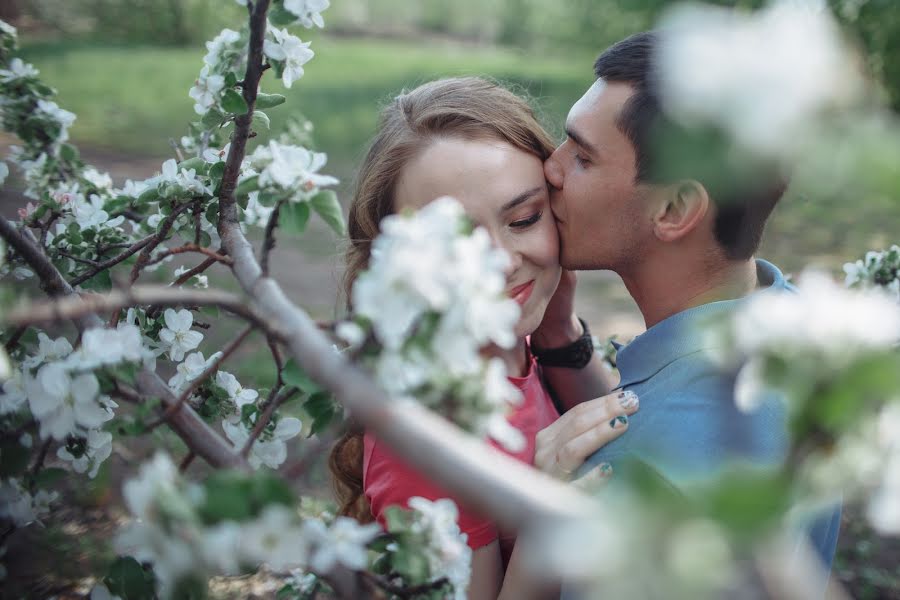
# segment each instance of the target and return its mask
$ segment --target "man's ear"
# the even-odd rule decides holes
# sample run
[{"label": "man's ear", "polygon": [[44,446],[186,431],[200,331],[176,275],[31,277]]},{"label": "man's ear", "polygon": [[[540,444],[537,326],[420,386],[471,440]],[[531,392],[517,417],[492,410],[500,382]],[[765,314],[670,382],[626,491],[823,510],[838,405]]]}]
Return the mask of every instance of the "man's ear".
[{"label": "man's ear", "polygon": [[679,240],[693,231],[706,216],[710,208],[710,199],[705,187],[695,180],[685,180],[667,186],[661,191],[662,195],[656,204],[657,210],[653,217],[653,226],[656,237],[662,241],[669,242]]}]

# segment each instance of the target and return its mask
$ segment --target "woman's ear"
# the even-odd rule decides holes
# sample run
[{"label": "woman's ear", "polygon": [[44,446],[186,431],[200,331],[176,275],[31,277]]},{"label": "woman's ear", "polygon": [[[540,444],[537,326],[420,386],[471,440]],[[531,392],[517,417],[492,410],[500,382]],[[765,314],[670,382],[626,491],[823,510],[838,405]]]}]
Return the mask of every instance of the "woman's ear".
[{"label": "woman's ear", "polygon": [[662,194],[657,205],[657,210],[653,217],[653,225],[654,233],[659,240],[667,242],[676,241],[683,238],[691,232],[701,223],[708,213],[710,206],[709,196],[704,186],[695,180],[685,180],[667,186],[661,190]]}]

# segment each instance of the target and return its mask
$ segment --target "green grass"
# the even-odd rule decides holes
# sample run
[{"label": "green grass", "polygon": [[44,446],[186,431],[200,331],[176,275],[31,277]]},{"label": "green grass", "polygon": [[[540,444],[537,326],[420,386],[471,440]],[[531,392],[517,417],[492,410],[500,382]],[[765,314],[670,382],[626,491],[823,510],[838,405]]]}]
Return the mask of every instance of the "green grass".
[{"label": "green grass", "polygon": [[[496,77],[530,93],[546,120],[558,134],[566,112],[590,82],[590,56],[581,60],[541,58],[506,49],[469,48],[456,45],[331,38],[321,37],[312,43],[317,55],[307,66],[306,75],[288,91],[268,73],[263,80],[262,90],[287,94],[287,104],[268,111],[275,133],[281,129],[289,116],[299,112],[314,122],[316,143],[344,171],[357,162],[376,125],[379,108],[403,88],[443,76],[479,74]],[[79,115],[70,133],[77,142],[133,153],[158,156],[169,153],[168,139],[182,136],[188,122],[197,118],[187,93],[202,64],[203,51],[199,48],[180,49],[133,46],[105,46],[59,42],[24,46],[22,55],[39,69],[44,80],[59,91],[59,104]]]}]

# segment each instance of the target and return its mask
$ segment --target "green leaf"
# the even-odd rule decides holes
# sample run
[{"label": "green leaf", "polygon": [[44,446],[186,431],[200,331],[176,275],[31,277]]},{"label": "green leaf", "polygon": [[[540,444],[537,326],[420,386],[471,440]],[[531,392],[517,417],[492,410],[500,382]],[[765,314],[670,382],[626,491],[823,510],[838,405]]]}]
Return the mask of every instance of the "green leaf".
[{"label": "green leaf", "polygon": [[250,192],[259,190],[259,176],[255,175],[241,181],[236,188],[235,195],[238,196],[248,195]]},{"label": "green leaf", "polygon": [[229,88],[234,88],[237,84],[237,75],[233,71],[229,71],[224,78],[224,87]]},{"label": "green leaf", "polygon": [[105,578],[104,582],[112,595],[116,595],[128,600],[152,600],[155,596],[154,575],[146,570],[133,557],[119,557],[110,567]]},{"label": "green leaf", "polygon": [[246,102],[240,93],[233,89],[227,89],[223,95],[222,104],[223,108],[229,113],[242,115],[248,112],[249,108]]},{"label": "green leaf", "polygon": [[218,213],[219,205],[218,201],[213,201],[206,207],[205,214],[206,218],[211,224],[216,225],[218,224]]},{"label": "green leaf", "polygon": [[287,202],[281,206],[279,214],[279,225],[290,233],[299,234],[303,233],[310,217],[310,208],[307,202]]},{"label": "green leaf", "polygon": [[213,305],[208,305],[210,306],[205,306],[200,308],[200,313],[207,315],[213,319],[217,319],[220,315],[220,311],[218,307]]},{"label": "green leaf", "polygon": [[312,207],[327,224],[339,235],[344,235],[345,231],[345,223],[340,204],[334,191],[330,190],[322,190],[308,201]]},{"label": "green leaf", "polygon": [[205,492],[205,501],[199,508],[200,517],[208,524],[212,524],[224,520],[244,521],[252,517],[253,513],[250,503],[250,487],[249,482],[246,478],[235,473],[227,472],[220,472],[212,475],[204,484]]},{"label": "green leaf", "polygon": [[29,463],[31,454],[31,450],[19,444],[17,440],[7,440],[0,443],[0,456],[2,456],[2,461],[0,461],[0,477],[9,477],[18,476],[25,472]]},{"label": "green leaf", "polygon": [[138,366],[134,363],[123,363],[109,368],[112,375],[116,378],[130,385],[134,385],[137,372],[138,372]]},{"label": "green leaf", "polygon": [[338,406],[329,392],[322,391],[312,394],[308,400],[303,403],[302,407],[313,420],[311,427],[310,435],[316,434],[325,429],[334,419],[338,412]]},{"label": "green leaf", "polygon": [[258,120],[264,125],[266,129],[270,129],[270,121],[268,115],[264,112],[256,109],[253,113],[253,121],[255,122]]},{"label": "green leaf", "polygon": [[297,16],[283,7],[281,4],[274,4],[269,11],[268,17],[271,23],[277,26],[282,27],[293,24],[297,21]]},{"label": "green leaf", "polygon": [[285,96],[278,94],[273,94],[259,93],[256,102],[256,107],[260,109],[265,109],[274,107],[283,104],[286,100]]},{"label": "green leaf", "polygon": [[64,161],[73,162],[77,162],[79,159],[79,153],[78,149],[74,146],[70,144],[63,144],[60,148],[60,156]]},{"label": "green leaf", "polygon": [[194,157],[187,159],[178,164],[178,173],[183,169],[191,170],[192,168],[196,172],[206,172],[207,168],[207,163],[203,158],[197,157]]},{"label": "green leaf", "polygon": [[293,359],[290,359],[285,365],[282,371],[282,377],[286,384],[299,388],[303,393],[311,395],[324,390],[323,388],[313,381]]},{"label": "green leaf", "polygon": [[225,117],[218,109],[210,109],[201,119],[201,124],[208,129],[218,126],[222,123]]},{"label": "green leaf", "polygon": [[82,286],[87,289],[100,292],[107,292],[111,290],[112,286],[112,281],[109,269],[104,269],[88,280],[83,283]]},{"label": "green leaf", "polygon": [[139,195],[138,200],[138,204],[146,204],[157,201],[159,197],[158,187],[154,186],[151,186]]}]

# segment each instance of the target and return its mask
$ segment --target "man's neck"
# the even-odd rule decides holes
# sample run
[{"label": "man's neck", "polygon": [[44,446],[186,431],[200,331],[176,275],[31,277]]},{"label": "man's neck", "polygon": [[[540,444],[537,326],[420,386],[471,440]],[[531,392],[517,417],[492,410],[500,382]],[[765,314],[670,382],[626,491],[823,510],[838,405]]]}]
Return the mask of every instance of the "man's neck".
[{"label": "man's neck", "polygon": [[755,261],[751,259],[744,261],[721,261],[717,263],[689,264],[667,261],[661,263],[640,265],[632,272],[620,273],[627,288],[637,304],[644,318],[645,326],[649,328],[667,318],[685,310],[715,301],[734,299],[745,296],[754,290],[758,284]]}]

